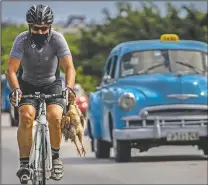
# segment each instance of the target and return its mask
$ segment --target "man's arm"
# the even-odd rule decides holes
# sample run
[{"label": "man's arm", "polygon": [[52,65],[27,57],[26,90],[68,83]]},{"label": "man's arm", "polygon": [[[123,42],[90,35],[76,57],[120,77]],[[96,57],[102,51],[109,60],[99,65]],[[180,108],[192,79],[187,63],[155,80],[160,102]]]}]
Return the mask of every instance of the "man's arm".
[{"label": "man's arm", "polygon": [[74,87],[76,72],[74,67],[71,53],[67,43],[63,35],[61,34],[59,34],[56,44],[57,50],[57,56],[58,56],[61,68],[64,70],[65,74],[65,83],[66,87],[72,88]]},{"label": "man's arm", "polygon": [[64,70],[65,74],[65,83],[66,87],[68,87],[73,88],[75,83],[75,79],[76,73],[73,63],[71,54],[70,56],[65,56],[63,57],[59,60],[61,68]]},{"label": "man's arm", "polygon": [[11,51],[9,55],[8,63],[8,67],[6,71],[5,70],[5,75],[7,79],[11,90],[13,90],[17,88],[20,88],[19,85],[18,79],[17,78],[16,73],[20,65],[21,60],[23,56],[24,50],[24,39],[22,38],[26,37],[22,34],[19,34],[16,38],[13,44]]},{"label": "man's arm", "polygon": [[17,88],[20,88],[19,85],[18,79],[17,78],[16,73],[18,69],[20,64],[20,60],[12,57],[9,57],[8,62],[8,67],[5,73],[6,79],[7,77],[8,83],[9,85],[11,90],[13,90]]}]

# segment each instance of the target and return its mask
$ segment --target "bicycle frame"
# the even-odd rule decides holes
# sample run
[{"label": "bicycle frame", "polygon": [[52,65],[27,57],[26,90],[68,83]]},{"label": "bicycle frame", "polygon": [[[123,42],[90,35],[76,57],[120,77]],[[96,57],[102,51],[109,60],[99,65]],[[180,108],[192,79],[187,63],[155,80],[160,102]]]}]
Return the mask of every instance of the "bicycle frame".
[{"label": "bicycle frame", "polygon": [[[56,94],[48,95],[40,94],[40,92],[35,92],[35,95],[23,95],[22,98],[26,97],[27,98],[34,98],[40,100],[40,102],[38,110],[38,114],[34,122],[32,133],[33,138],[32,147],[30,152],[29,161],[29,167],[31,171],[32,176],[27,180],[32,180],[33,185],[34,184],[38,183],[40,184],[44,180],[43,185],[45,185],[45,181],[50,179],[52,171],[52,155],[49,130],[48,123],[48,122],[46,118],[46,101],[45,103],[46,98],[59,97],[66,99],[66,105],[68,105],[68,89],[65,89],[63,95],[63,90],[61,96],[60,94]],[[14,106],[18,106],[18,91],[16,91],[16,105]],[[41,150],[42,148],[42,152],[41,154]],[[41,158],[44,157],[44,159]]]},{"label": "bicycle frame", "polygon": [[38,160],[41,158],[40,152],[41,142],[42,135],[45,141],[46,145],[45,143],[46,148],[43,150],[47,151],[46,154],[46,158],[45,162],[46,166],[45,167],[46,175],[46,179],[49,180],[51,175],[52,167],[52,155],[50,139],[49,131],[48,122],[46,118],[46,105],[45,100],[42,100],[39,106],[38,115],[35,121],[34,120],[33,131],[33,142],[30,154],[29,162],[29,166],[30,166],[35,176],[37,181],[41,180],[42,177],[39,175],[42,174],[42,170],[39,163],[40,162],[45,159]]}]

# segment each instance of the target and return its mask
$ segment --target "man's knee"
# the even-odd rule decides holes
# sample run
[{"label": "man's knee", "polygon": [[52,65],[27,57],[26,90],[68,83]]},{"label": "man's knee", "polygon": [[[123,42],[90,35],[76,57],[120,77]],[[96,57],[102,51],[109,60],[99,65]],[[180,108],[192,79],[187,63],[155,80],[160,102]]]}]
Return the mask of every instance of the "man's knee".
[{"label": "man's knee", "polygon": [[62,117],[63,109],[58,105],[52,104],[48,106],[47,109],[47,119],[49,122],[50,123],[58,125],[60,125],[60,124]]},{"label": "man's knee", "polygon": [[24,105],[20,107],[19,108],[19,126],[29,128],[27,127],[31,127],[35,118],[35,108],[33,106],[29,105]]}]

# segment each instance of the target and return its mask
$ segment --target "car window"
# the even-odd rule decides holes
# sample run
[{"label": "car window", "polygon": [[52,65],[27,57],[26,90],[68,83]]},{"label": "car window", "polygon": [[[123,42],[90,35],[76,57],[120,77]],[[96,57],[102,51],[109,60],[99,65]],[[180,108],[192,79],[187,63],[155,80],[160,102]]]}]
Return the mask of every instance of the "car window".
[{"label": "car window", "polygon": [[207,72],[208,70],[208,54],[206,52],[205,54],[205,68]]},{"label": "car window", "polygon": [[116,54],[113,59],[112,67],[111,72],[110,76],[111,74],[111,78],[115,78],[115,73],[117,64],[117,60],[118,58]]},{"label": "car window", "polygon": [[110,75],[110,71],[113,57],[112,57],[107,61],[107,65],[105,69],[104,75]]},{"label": "car window", "polygon": [[202,71],[203,71],[204,67],[203,66],[203,61],[202,52],[198,51],[179,50],[178,50],[170,50],[169,55],[170,61],[172,61],[173,67],[173,71],[183,71],[194,72],[196,71],[192,68],[188,66],[177,63],[178,62],[182,62],[190,65]]},{"label": "car window", "polygon": [[123,78],[123,76],[136,75],[141,71],[143,70],[151,67],[158,64],[158,67],[155,67],[149,70],[148,73],[165,73],[169,72],[169,70],[168,65],[165,65],[167,61],[166,56],[167,51],[157,50],[150,50],[148,51],[142,51],[134,52],[130,54],[125,55],[122,60],[121,65],[121,70],[120,74]]}]

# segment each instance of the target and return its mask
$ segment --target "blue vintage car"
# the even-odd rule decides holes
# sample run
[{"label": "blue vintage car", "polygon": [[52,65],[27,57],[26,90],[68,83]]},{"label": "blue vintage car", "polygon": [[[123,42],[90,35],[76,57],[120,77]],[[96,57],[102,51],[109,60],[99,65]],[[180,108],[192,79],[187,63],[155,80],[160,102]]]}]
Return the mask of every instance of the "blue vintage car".
[{"label": "blue vintage car", "polygon": [[180,40],[177,34],[164,34],[157,40],[151,40],[124,42],[113,48],[108,57],[105,64],[102,81],[96,92],[91,92],[89,96],[89,106],[87,116],[87,123],[88,133],[91,140],[92,150],[97,158],[108,158],[110,155],[110,148],[114,149],[115,160],[119,162],[131,160],[131,148],[136,148],[141,151],[146,151],[150,148],[163,145],[196,145],[208,155],[208,148],[207,142],[208,134],[207,132],[208,118],[207,114],[208,110],[207,100],[208,92],[207,86],[208,58],[207,52],[208,44],[202,42],[190,40]]},{"label": "blue vintage car", "polygon": [[1,111],[4,112],[9,112],[10,107],[9,96],[10,91],[5,75],[1,75]]}]

